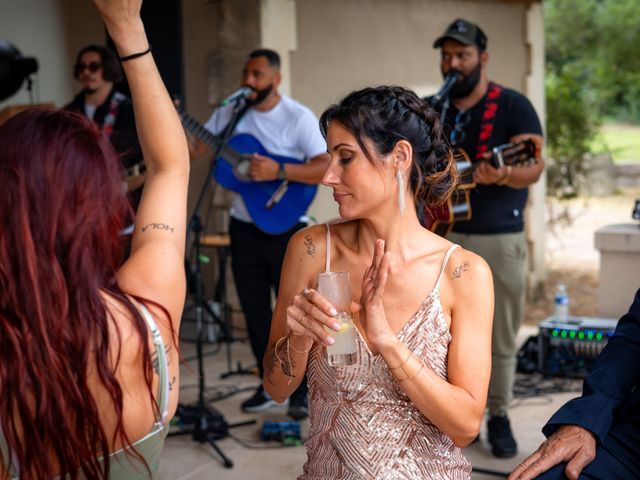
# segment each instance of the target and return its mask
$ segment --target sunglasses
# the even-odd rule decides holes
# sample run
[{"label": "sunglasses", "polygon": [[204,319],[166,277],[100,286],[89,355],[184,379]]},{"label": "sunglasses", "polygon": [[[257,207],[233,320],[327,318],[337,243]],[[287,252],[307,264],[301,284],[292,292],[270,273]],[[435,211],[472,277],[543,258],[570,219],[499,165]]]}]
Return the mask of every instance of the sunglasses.
[{"label": "sunglasses", "polygon": [[75,65],[74,70],[76,75],[78,75],[84,71],[86,69],[91,73],[95,73],[99,71],[102,67],[102,63],[94,61],[87,64],[80,62]]},{"label": "sunglasses", "polygon": [[468,111],[459,111],[456,116],[454,122],[454,126],[450,133],[450,142],[453,146],[457,146],[463,142],[465,138],[465,128],[468,124],[470,120],[470,115]]}]

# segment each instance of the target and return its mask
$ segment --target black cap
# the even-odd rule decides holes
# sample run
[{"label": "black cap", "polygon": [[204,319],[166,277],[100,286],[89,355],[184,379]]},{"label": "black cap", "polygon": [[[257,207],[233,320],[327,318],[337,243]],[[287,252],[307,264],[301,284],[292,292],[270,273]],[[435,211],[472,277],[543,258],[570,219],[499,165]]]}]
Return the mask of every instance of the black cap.
[{"label": "black cap", "polygon": [[486,50],[487,40],[486,36],[479,26],[463,19],[457,19],[452,23],[450,24],[442,36],[435,40],[432,48],[439,48],[443,44],[445,40],[450,39],[458,42],[464,45],[476,45],[480,51]]}]

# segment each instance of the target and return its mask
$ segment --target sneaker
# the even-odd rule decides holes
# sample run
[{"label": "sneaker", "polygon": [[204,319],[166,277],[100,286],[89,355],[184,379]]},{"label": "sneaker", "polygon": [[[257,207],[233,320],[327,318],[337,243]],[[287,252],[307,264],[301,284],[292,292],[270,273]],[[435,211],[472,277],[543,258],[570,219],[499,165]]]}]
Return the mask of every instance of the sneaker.
[{"label": "sneaker", "polygon": [[241,407],[242,411],[248,413],[262,412],[271,408],[278,405],[261,386],[259,386],[253,396],[241,403]]},{"label": "sneaker", "polygon": [[295,420],[301,420],[306,418],[309,416],[308,401],[306,394],[302,396],[294,394],[289,398],[289,406],[287,411],[287,415]]},{"label": "sneaker", "polygon": [[509,458],[515,456],[517,452],[517,444],[512,433],[509,420],[506,415],[499,415],[497,416],[491,416],[488,421],[488,438],[492,448],[492,453],[495,457],[502,458]]}]

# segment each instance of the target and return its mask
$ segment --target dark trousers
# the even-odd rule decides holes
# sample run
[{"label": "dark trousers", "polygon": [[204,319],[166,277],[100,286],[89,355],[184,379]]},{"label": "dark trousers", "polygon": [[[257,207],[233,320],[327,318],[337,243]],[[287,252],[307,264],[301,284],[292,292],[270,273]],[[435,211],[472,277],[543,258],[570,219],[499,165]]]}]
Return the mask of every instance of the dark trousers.
[{"label": "dark trousers", "polygon": [[[299,223],[289,231],[279,235],[270,235],[259,230],[254,224],[241,221],[231,218],[229,228],[231,244],[232,269],[236,288],[242,309],[245,316],[249,339],[253,353],[256,358],[261,378],[264,374],[263,365],[263,358],[267,348],[273,311],[271,305],[271,294],[272,288],[277,297],[282,265],[288,242],[292,235],[307,225]],[[306,376],[299,387],[292,396],[307,395]]]}]

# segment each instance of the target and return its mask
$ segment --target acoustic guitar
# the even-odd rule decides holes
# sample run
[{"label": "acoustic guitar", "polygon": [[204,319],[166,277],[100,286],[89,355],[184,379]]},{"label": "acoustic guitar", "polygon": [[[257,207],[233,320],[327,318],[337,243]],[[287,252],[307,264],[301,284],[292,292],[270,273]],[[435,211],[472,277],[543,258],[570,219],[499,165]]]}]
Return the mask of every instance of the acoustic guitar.
[{"label": "acoustic guitar", "polygon": [[[256,227],[266,233],[274,235],[283,233],[294,227],[301,216],[305,214],[317,191],[317,186],[288,180],[254,181],[248,176],[251,160],[251,154],[256,153],[266,156],[281,164],[290,163],[300,163],[299,159],[273,154],[265,149],[258,139],[249,134],[239,134],[232,137],[222,149],[219,156],[216,160],[213,175],[217,182],[224,187],[240,194]],[[184,112],[179,110],[180,117],[185,128],[215,151],[221,139],[209,131],[199,122]]]},{"label": "acoustic guitar", "polygon": [[519,167],[537,163],[537,148],[532,139],[528,138],[520,141],[501,145],[492,149],[492,155],[490,159],[471,162],[466,152],[462,149],[456,149],[453,154],[456,159],[456,165],[460,175],[460,183],[446,203],[437,207],[425,207],[423,224],[429,230],[442,236],[446,236],[452,229],[455,222],[469,220],[473,217],[470,202],[470,191],[477,186],[473,180],[473,173],[478,164],[484,161],[489,163],[495,168],[506,166]]}]

